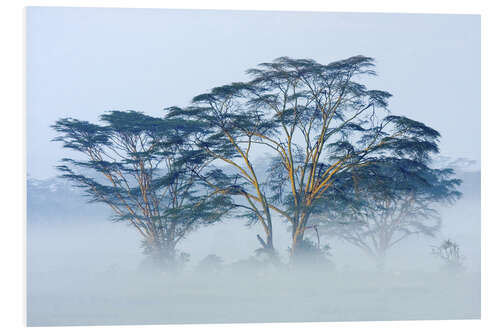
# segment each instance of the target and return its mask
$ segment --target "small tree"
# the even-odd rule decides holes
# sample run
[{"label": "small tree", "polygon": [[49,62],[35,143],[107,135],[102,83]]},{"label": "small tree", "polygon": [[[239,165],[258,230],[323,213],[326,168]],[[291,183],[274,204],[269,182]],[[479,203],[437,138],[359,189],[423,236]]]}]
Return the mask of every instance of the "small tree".
[{"label": "small tree", "polygon": [[441,221],[437,208],[438,204],[452,203],[462,195],[455,188],[462,182],[452,177],[454,172],[450,169],[433,169],[420,162],[404,159],[387,159],[375,162],[368,167],[360,169],[354,169],[344,174],[343,185],[333,189],[331,196],[331,202],[325,201],[326,208],[317,215],[318,220],[327,234],[336,236],[361,249],[370,256],[375,259],[380,267],[384,266],[386,254],[394,246],[411,235],[419,234],[434,236],[441,226]]},{"label": "small tree", "polygon": [[157,266],[164,268],[174,268],[176,260],[175,247],[187,234],[201,225],[213,223],[226,213],[230,206],[228,198],[222,195],[208,197],[201,187],[196,183],[197,178],[192,170],[201,171],[209,161],[205,155],[190,146],[188,138],[195,132],[200,132],[200,123],[175,119],[167,120],[149,116],[133,111],[110,111],[101,116],[102,125],[70,118],[59,119],[53,127],[60,135],[53,140],[63,142],[65,148],[78,152],[84,158],[80,160],[65,158],[58,168],[61,172],[61,176],[70,180],[77,186],[83,188],[92,201],[105,203],[114,211],[114,221],[127,223],[136,229],[143,238],[143,246],[146,254],[150,255]]},{"label": "small tree", "polygon": [[440,246],[433,247],[432,254],[443,260],[445,264],[445,269],[452,272],[456,272],[463,269],[463,262],[465,258],[460,252],[460,248],[458,244],[448,239],[442,242]]}]

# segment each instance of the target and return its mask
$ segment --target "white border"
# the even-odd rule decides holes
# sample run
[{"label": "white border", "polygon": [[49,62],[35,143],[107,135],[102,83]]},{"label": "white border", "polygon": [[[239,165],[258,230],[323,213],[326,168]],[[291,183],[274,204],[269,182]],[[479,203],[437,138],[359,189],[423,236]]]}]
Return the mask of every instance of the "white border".
[{"label": "white border", "polygon": [[[498,296],[499,272],[497,254],[499,250],[499,221],[495,209],[499,187],[497,167],[499,163],[498,130],[500,108],[494,99],[498,94],[499,62],[500,58],[498,32],[500,28],[498,8],[494,1],[425,0],[409,1],[368,0],[364,1],[274,0],[233,1],[213,0],[209,1],[179,0],[175,1],[131,0],[41,1],[5,0],[0,3],[0,46],[0,93],[2,134],[1,169],[2,187],[0,191],[2,208],[0,246],[2,273],[0,279],[0,326],[4,332],[11,332],[25,329],[25,202],[26,147],[25,79],[25,6],[53,6],[212,9],[321,11],[352,12],[388,12],[481,14],[482,26],[482,257],[482,320],[466,321],[422,321],[284,324],[212,325],[129,326],[38,328],[29,328],[33,331],[51,332],[91,330],[95,332],[130,332],[135,331],[158,332],[195,332],[199,331],[214,332],[298,331],[330,332],[335,329],[344,332],[432,332],[443,331],[466,332],[477,331],[481,332],[498,331]],[[472,111],[470,116],[475,118],[476,112]]]}]

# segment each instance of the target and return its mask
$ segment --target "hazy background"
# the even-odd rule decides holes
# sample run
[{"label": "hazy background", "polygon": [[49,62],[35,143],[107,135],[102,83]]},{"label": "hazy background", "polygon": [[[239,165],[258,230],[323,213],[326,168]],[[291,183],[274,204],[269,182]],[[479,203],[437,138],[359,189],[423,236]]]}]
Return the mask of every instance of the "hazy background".
[{"label": "hazy background", "polygon": [[[351,14],[280,12],[186,11],[181,10],[61,8],[29,7],[27,11],[27,109],[28,309],[28,323],[32,325],[209,322],[424,319],[479,318],[480,311],[480,17],[471,15]],[[359,54],[375,57],[379,76],[369,80],[370,88],[386,90],[393,94],[390,105],[392,112],[422,121],[441,132],[441,152],[450,159],[467,158],[477,163],[457,169],[464,196],[454,207],[442,207],[443,229],[435,238],[419,237],[398,244],[388,256],[387,272],[374,272],[374,265],[358,250],[338,240],[322,238],[321,243],[331,245],[331,273],[316,275],[246,275],[231,279],[221,276],[196,276],[173,281],[166,278],[137,275],[143,260],[139,237],[133,229],[109,222],[109,210],[103,206],[87,204],[78,191],[56,176],[54,165],[65,155],[59,144],[50,141],[56,134],[48,127],[59,118],[69,116],[96,122],[102,111],[132,109],[161,116],[163,107],[188,104],[192,97],[214,86],[245,79],[245,70],[280,56],[310,58],[326,63]],[[259,228],[246,228],[243,220],[228,219],[222,223],[196,231],[180,244],[180,249],[192,255],[187,270],[195,269],[200,260],[211,253],[221,256],[226,267],[250,257],[258,246],[256,238]],[[448,237],[459,243],[465,257],[466,274],[457,279],[439,273],[442,263],[431,255],[431,248]],[[284,259],[290,242],[286,225],[275,219],[275,243]],[[310,281],[306,289],[297,287],[300,280]]]},{"label": "hazy background", "polygon": [[444,155],[480,160],[480,16],[474,15],[356,14],[240,11],[192,11],[156,9],[111,9],[31,7],[27,10],[27,167],[29,175],[38,179],[55,175],[54,165],[62,156],[58,144],[49,142],[56,134],[48,127],[59,118],[69,116],[95,121],[103,111],[132,109],[162,116],[164,107],[187,104],[191,98],[215,86],[245,79],[245,70],[281,56],[313,59],[325,63],[360,54],[375,58],[379,77],[371,82],[370,88],[390,91],[394,96],[389,104],[393,113],[406,115],[424,122],[442,133],[441,150]]},{"label": "hazy background", "polygon": [[[329,264],[301,271],[277,270],[265,265],[251,266],[258,245],[255,234],[263,232],[258,226],[247,228],[244,220],[229,218],[221,223],[194,231],[177,249],[189,253],[190,259],[180,276],[159,275],[144,269],[139,236],[133,228],[106,220],[110,212],[104,206],[86,204],[80,193],[64,181],[54,178],[43,181],[28,180],[27,317],[29,326],[196,323],[220,323],[391,320],[480,319],[481,286],[480,281],[480,172],[465,172],[458,175],[464,182],[461,189],[465,195],[454,206],[441,209],[444,227],[434,238],[418,236],[399,243],[389,251],[385,271],[378,271],[374,263],[359,250],[339,240],[321,236],[321,245],[330,244]],[[465,259],[465,270],[458,275],[443,270],[443,261],[431,255],[431,246],[438,246],[447,237],[457,242]],[[275,247],[286,263],[290,236],[285,224],[274,218]],[[222,270],[217,273],[199,270],[201,260],[210,255],[222,257]]]}]

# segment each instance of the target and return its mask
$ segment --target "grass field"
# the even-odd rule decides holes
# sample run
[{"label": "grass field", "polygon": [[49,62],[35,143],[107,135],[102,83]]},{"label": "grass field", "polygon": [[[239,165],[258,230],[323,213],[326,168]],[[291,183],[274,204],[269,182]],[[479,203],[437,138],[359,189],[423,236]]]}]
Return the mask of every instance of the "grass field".
[{"label": "grass field", "polygon": [[242,274],[228,272],[217,274],[200,273],[192,274],[186,273],[171,277],[164,275],[151,276],[134,271],[114,271],[102,273],[73,272],[32,273],[28,275],[28,326],[144,324],[288,322],[406,320],[443,319],[480,319],[480,274],[463,272],[460,276],[441,273],[407,272],[334,271],[318,273],[285,271],[277,273],[259,273],[253,272]]}]

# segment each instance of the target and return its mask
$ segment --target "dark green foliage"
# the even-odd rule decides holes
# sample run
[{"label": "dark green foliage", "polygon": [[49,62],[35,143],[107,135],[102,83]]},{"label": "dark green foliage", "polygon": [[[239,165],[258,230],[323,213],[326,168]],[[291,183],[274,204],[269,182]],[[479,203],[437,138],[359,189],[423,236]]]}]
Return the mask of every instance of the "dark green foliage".
[{"label": "dark green foliage", "polygon": [[189,142],[189,137],[204,130],[202,124],[194,121],[178,119],[165,119],[148,116],[136,111],[110,111],[101,116],[102,126],[68,118],[59,120],[53,127],[60,135],[53,140],[63,142],[65,148],[80,152],[81,160],[64,159],[58,168],[61,172],[61,177],[71,180],[76,186],[84,188],[91,201],[103,202],[113,209],[115,222],[124,222],[136,228],[144,239],[143,245],[145,252],[162,264],[167,261],[174,262],[176,257],[175,248],[177,243],[198,226],[215,222],[228,211],[231,205],[229,198],[223,195],[211,196],[197,182],[197,173],[204,168],[209,161],[206,155],[192,147]]},{"label": "dark green foliage", "polygon": [[[405,179],[407,172],[416,176],[411,167],[428,165],[433,154],[438,153],[439,132],[422,123],[408,118],[389,114],[388,103],[391,94],[383,90],[369,89],[361,82],[368,76],[376,75],[372,57],[356,56],[324,65],[310,59],[279,58],[247,71],[249,81],[223,85],[195,97],[191,106],[184,108],[169,108],[167,117],[181,117],[206,124],[203,130],[195,136],[194,144],[213,158],[227,165],[230,170],[226,175],[217,176],[220,182],[211,184],[214,191],[245,198],[249,204],[239,206],[247,210],[242,214],[251,222],[261,222],[268,238],[263,244],[272,245],[272,221],[269,211],[273,210],[292,226],[292,252],[304,239],[304,234],[309,228],[309,219],[326,207],[324,202],[332,202],[334,192],[335,204],[345,202],[351,207],[362,205],[364,200],[357,199],[347,193],[364,186],[371,186],[372,196],[380,189],[372,184],[346,181],[348,175],[356,178],[361,171],[367,175],[377,167],[398,170],[399,179]],[[269,166],[267,179],[261,179],[255,173],[255,164],[263,150],[274,155]],[[345,196],[338,194],[336,189],[347,188]],[[382,181],[391,175],[377,172]],[[421,181],[434,182],[437,176]],[[401,186],[401,182],[394,182],[390,186]]]},{"label": "dark green foliage", "polygon": [[[438,151],[440,133],[420,122],[405,117],[390,114],[388,108],[390,92],[368,88],[363,83],[367,77],[375,75],[373,59],[362,55],[325,64],[308,59],[279,58],[247,71],[248,81],[222,85],[195,97],[187,108],[169,107],[164,118],[151,117],[135,111],[114,111],[104,114],[99,125],[73,119],[61,119],[52,127],[62,135],[55,139],[64,143],[64,147],[83,153],[85,158],[81,160],[65,159],[59,168],[65,178],[86,189],[91,200],[105,202],[116,212],[116,221],[125,221],[134,226],[145,238],[145,250],[163,257],[175,257],[175,245],[190,231],[201,225],[216,222],[231,208],[237,216],[246,218],[249,224],[259,223],[264,233],[256,236],[260,246],[259,253],[265,253],[276,263],[278,258],[273,245],[273,212],[289,224],[291,232],[291,253],[293,257],[297,251],[322,256],[318,223],[311,226],[311,221],[318,221],[325,227],[350,239],[354,232],[359,239],[373,238],[378,231],[384,230],[383,243],[376,244],[376,252],[381,252],[412,233],[434,234],[441,224],[432,203],[453,202],[461,195],[454,189],[461,182],[453,177],[453,170],[429,168],[432,158]],[[381,224],[397,221],[388,229],[380,228]],[[272,157],[262,166],[263,153]],[[256,171],[268,168],[265,176]]]},{"label": "dark green foliage", "polygon": [[319,271],[330,268],[333,268],[333,264],[329,258],[331,256],[329,252],[331,246],[327,245],[320,247],[318,246],[317,241],[313,241],[308,238],[304,238],[297,246],[297,253],[295,259],[294,257],[295,263],[299,264],[301,268],[309,268],[315,271]]},{"label": "dark green foliage", "polygon": [[360,248],[382,263],[387,252],[391,247],[412,234],[421,234],[433,237],[442,224],[437,209],[437,205],[453,202],[460,198],[461,194],[456,188],[462,182],[453,177],[453,171],[449,169],[433,169],[417,160],[398,158],[387,158],[376,161],[365,167],[344,172],[338,182],[340,186],[332,188],[322,203],[323,207],[317,211],[314,220],[320,222],[324,233],[336,236]]}]

